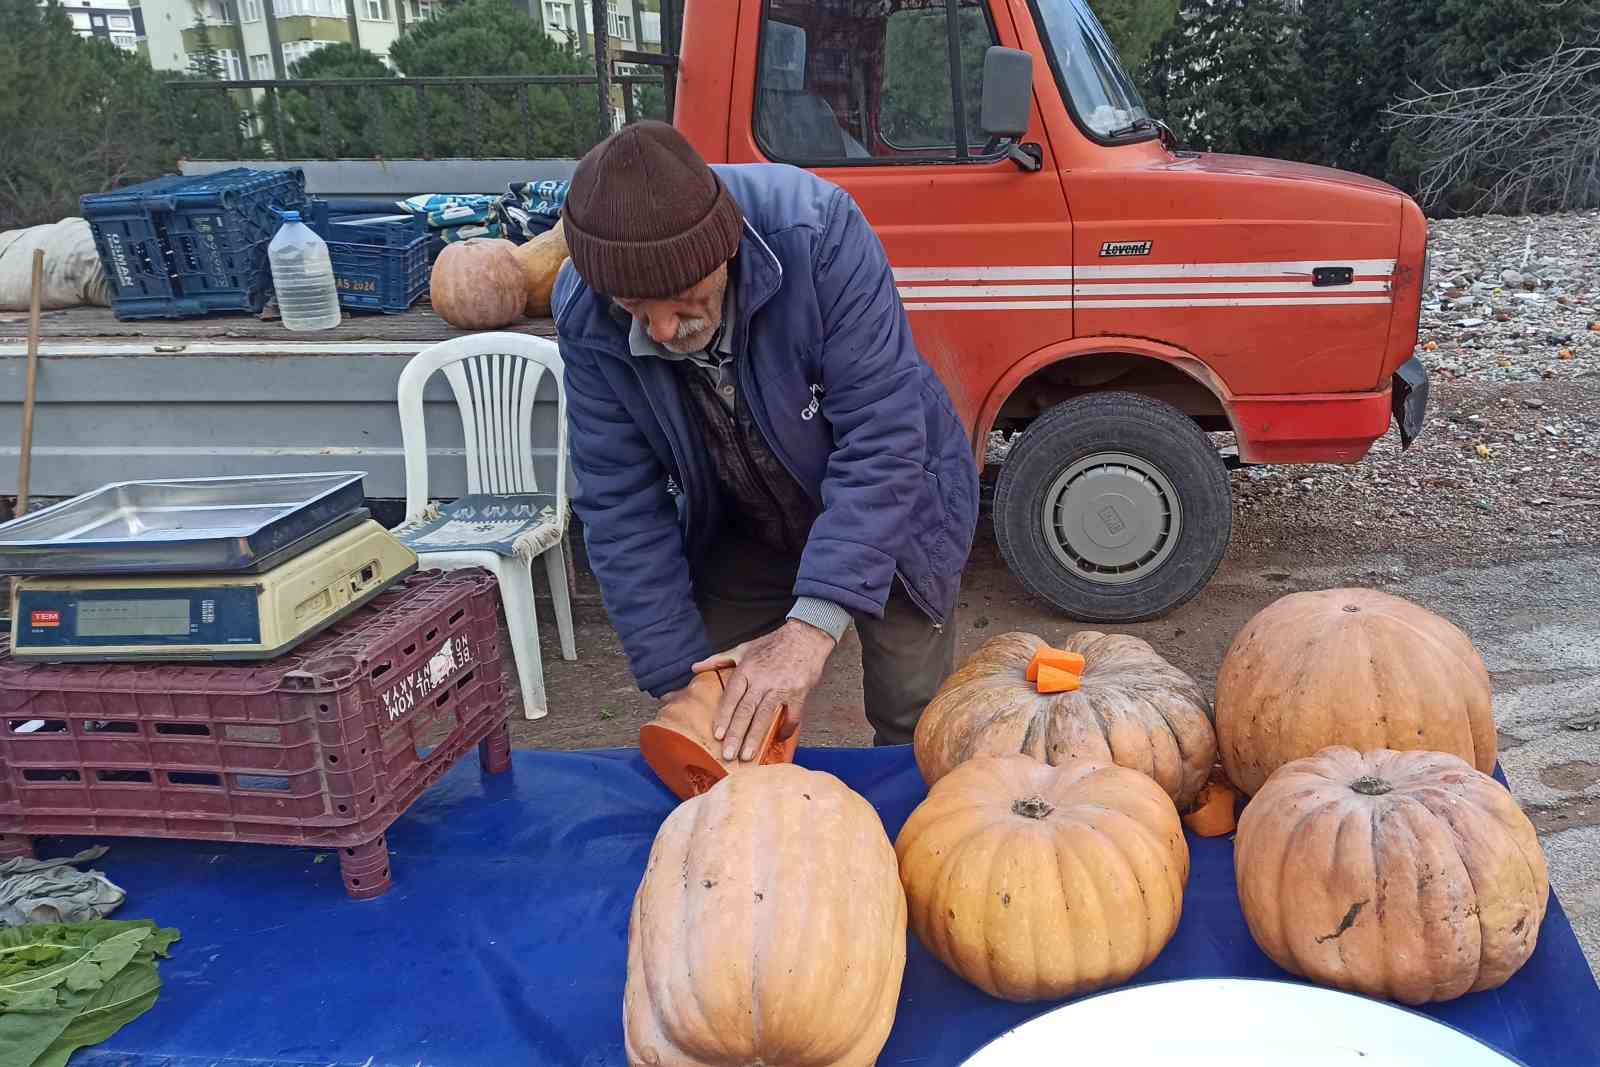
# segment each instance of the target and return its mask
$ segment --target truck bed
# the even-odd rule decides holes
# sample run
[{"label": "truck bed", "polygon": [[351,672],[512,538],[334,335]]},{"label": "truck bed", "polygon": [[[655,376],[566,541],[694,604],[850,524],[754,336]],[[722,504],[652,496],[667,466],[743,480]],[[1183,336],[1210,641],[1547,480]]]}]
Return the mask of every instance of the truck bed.
[{"label": "truck bed", "polygon": [[[118,321],[108,308],[73,308],[41,315],[41,354],[33,440],[31,494],[37,500],[71,496],[120,480],[358,469],[367,472],[364,488],[369,499],[403,499],[406,484],[395,388],[401,371],[413,354],[438,341],[464,334],[441,321],[425,301],[402,315],[350,315],[334,330],[298,334],[251,315],[222,315],[186,320]],[[0,312],[0,497],[16,495],[20,431],[26,375],[27,314]],[[432,496],[450,498],[465,493],[463,445],[454,398],[442,376],[435,376],[426,393]],[[537,439],[554,440],[555,396],[553,380],[547,378],[534,413]],[[536,336],[555,336],[551,319],[521,320],[507,329]],[[539,470],[541,481],[554,475],[553,452]]]}]

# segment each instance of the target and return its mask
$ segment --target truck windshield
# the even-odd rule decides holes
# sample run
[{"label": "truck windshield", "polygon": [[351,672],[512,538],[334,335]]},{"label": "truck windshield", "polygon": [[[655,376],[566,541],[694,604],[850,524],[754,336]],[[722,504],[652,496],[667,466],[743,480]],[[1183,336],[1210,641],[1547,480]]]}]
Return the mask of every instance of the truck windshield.
[{"label": "truck windshield", "polygon": [[1060,89],[1067,96],[1078,119],[1093,135],[1105,139],[1135,134],[1154,136],[1156,132],[1140,95],[1122,65],[1106,32],[1083,0],[1033,0]]}]

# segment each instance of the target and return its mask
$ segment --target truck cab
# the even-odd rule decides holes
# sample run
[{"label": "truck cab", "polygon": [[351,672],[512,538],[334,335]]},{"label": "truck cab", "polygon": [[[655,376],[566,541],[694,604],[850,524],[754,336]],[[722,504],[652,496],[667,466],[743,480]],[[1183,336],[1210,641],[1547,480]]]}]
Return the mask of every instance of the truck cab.
[{"label": "truck cab", "polygon": [[[688,0],[675,87],[674,122],[711,163],[784,163],[809,169],[847,189],[884,242],[920,351],[945,381],[982,467],[997,429],[1010,444],[994,490],[995,537],[1012,571],[1031,592],[1077,620],[1126,623],[1163,614],[1203,589],[1224,556],[1232,524],[1228,464],[1358,462],[1394,419],[1407,446],[1422,427],[1428,380],[1413,355],[1426,270],[1427,224],[1418,204],[1389,185],[1334,169],[1181,150],[1146,107],[1085,0]],[[1224,456],[1217,433],[1233,433],[1237,455]]]}]

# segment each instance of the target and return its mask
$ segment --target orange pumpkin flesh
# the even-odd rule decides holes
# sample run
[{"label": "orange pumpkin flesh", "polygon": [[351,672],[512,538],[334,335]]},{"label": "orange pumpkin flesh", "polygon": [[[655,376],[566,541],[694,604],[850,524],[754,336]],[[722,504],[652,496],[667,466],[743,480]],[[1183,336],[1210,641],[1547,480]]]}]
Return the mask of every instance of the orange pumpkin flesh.
[{"label": "orange pumpkin flesh", "polygon": [[1218,674],[1215,705],[1218,748],[1229,779],[1246,794],[1254,794],[1279,766],[1333,745],[1347,745],[1362,751],[1381,749],[1441,751],[1459,756],[1487,774],[1496,764],[1497,740],[1489,675],[1467,636],[1446,620],[1403,599],[1372,590],[1353,588],[1298,593],[1283,597],[1258,613],[1233,640]]},{"label": "orange pumpkin flesh", "polygon": [[1076,691],[1081,687],[1081,675],[1043,664],[1038,671],[1036,690],[1043,695]]},{"label": "orange pumpkin flesh", "polygon": [[1254,941],[1282,968],[1324,985],[1413,1004],[1446,1000],[1503,985],[1532,955],[1549,896],[1547,866],[1534,828],[1505,787],[1457,757],[1437,752],[1380,750],[1364,753],[1345,747],[1331,747],[1278,768],[1244,810],[1235,839],[1235,869],[1241,907]]},{"label": "orange pumpkin flesh", "polygon": [[1039,674],[1041,666],[1049,666],[1071,674],[1081,675],[1085,666],[1085,659],[1081,654],[1043,646],[1035,652],[1028,665],[1025,676],[1027,681],[1036,682],[1039,678]]},{"label": "orange pumpkin flesh", "polygon": [[664,699],[655,720],[641,727],[639,745],[643,758],[665,785],[682,800],[702,794],[730,774],[759,765],[791,762],[799,742],[798,730],[785,739],[778,737],[784,725],[783,715],[776,718],[765,735],[757,761],[723,760],[722,743],[714,738],[713,730],[716,711],[730,670],[717,670],[696,675],[687,688]]},{"label": "orange pumpkin flesh", "polygon": [[1238,793],[1215,769],[1212,776],[1200,793],[1192,810],[1182,816],[1183,826],[1200,837],[1210,838],[1223,836],[1235,830]]}]

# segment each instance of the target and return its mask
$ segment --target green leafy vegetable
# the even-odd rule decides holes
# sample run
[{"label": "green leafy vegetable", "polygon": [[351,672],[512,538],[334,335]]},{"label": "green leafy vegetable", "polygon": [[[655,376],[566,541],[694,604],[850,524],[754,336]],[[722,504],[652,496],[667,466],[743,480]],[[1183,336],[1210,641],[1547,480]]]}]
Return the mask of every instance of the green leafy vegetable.
[{"label": "green leafy vegetable", "polygon": [[0,1063],[8,1067],[63,1067],[75,1049],[104,1040],[154,1005],[160,986],[157,958],[168,958],[168,947],[180,936],[176,930],[159,928],[150,922],[101,920],[87,923],[36,925],[0,929]]}]

